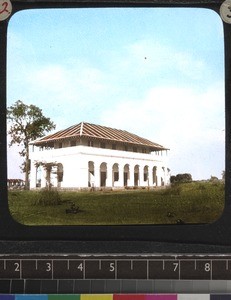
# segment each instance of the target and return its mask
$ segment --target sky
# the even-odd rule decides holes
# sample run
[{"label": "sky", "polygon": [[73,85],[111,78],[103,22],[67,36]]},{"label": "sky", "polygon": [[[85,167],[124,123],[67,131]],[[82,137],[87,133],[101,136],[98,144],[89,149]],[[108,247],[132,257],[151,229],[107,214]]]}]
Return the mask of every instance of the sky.
[{"label": "sky", "polygon": [[[170,149],[168,157],[171,174],[190,173],[194,180],[209,179],[212,175],[220,178],[225,164],[225,117],[224,94],[224,54],[222,22],[218,14],[208,9],[200,8],[99,8],[95,9],[85,8],[86,9],[29,10],[18,12],[10,20],[8,30],[7,85],[7,105],[9,106],[21,99],[25,104],[34,104],[41,108],[45,116],[50,118],[56,125],[56,132],[83,121],[129,131]],[[18,153],[19,147],[15,146],[8,149],[8,178],[24,178],[19,168],[21,161]]]}]

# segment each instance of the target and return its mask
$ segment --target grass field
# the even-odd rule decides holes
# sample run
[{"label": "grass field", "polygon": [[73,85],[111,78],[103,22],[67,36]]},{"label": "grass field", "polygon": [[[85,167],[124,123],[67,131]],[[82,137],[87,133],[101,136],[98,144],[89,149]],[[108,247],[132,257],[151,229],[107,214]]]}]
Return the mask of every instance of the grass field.
[{"label": "grass field", "polygon": [[[185,223],[210,223],[219,218],[222,213],[224,205],[224,184],[220,182],[193,182],[173,186],[165,189],[147,190],[137,190],[94,192],[86,192],[62,191],[58,192],[58,203],[52,203],[54,199],[49,199],[49,196],[41,201],[41,192],[35,191],[9,191],[9,207],[12,217],[20,223],[28,225],[91,225],[95,224],[99,225],[140,224],[176,224],[177,220],[181,220]],[[66,213],[66,209],[70,209],[71,205],[79,208],[78,213]]]}]

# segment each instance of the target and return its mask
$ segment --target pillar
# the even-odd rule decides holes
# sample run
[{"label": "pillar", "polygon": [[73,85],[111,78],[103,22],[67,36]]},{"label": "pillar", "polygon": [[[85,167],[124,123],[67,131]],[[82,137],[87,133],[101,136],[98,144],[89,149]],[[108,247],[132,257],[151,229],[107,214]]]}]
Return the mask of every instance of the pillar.
[{"label": "pillar", "polygon": [[148,166],[148,185],[149,187],[153,187],[154,183],[153,185],[153,168],[150,166]]},{"label": "pillar", "polygon": [[94,162],[94,174],[95,178],[94,187],[99,188],[100,186],[100,163],[98,163]]},{"label": "pillar", "polygon": [[119,187],[123,187],[124,185],[124,167],[121,163],[118,167],[119,169],[119,178],[118,185]]},{"label": "pillar", "polygon": [[138,170],[139,168],[139,182],[138,186],[143,187],[141,186],[145,186],[144,177],[144,166],[139,166]]},{"label": "pillar", "polygon": [[130,187],[134,187],[134,166],[133,165],[129,165],[129,175],[128,186]]},{"label": "pillar", "polygon": [[161,180],[162,174],[161,167],[156,167],[156,170],[157,182],[156,186],[161,186]]},{"label": "pillar", "polygon": [[41,175],[41,188],[46,188],[46,180],[47,172],[45,168],[43,167],[40,169],[42,170]]},{"label": "pillar", "polygon": [[152,169],[152,184],[153,186],[157,186],[157,179],[158,181],[157,174],[157,168],[155,165]]},{"label": "pillar", "polygon": [[32,189],[36,188],[37,174],[37,168],[33,162],[31,160],[31,164],[30,179],[30,189]]},{"label": "pillar", "polygon": [[108,164],[107,162],[107,174],[106,183],[106,187],[112,187],[112,172],[113,174],[112,164]]}]

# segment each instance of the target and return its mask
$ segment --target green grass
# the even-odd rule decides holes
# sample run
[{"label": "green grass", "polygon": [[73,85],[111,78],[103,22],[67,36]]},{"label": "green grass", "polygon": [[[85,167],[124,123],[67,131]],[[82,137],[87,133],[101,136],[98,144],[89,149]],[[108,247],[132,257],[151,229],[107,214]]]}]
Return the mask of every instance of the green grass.
[{"label": "green grass", "polygon": [[[220,182],[213,183],[209,182],[194,182],[177,185],[170,188],[151,190],[135,190],[104,192],[82,192],[60,191],[58,197],[58,201],[53,201],[52,205],[47,205],[46,201],[37,201],[41,196],[39,191],[9,191],[9,207],[12,217],[20,223],[28,225],[91,225],[95,224],[99,225],[140,224],[175,224],[179,218],[186,223],[211,223],[218,219],[222,213],[224,205],[224,184]],[[78,214],[66,214],[66,209],[71,208],[71,203],[80,208]]]}]

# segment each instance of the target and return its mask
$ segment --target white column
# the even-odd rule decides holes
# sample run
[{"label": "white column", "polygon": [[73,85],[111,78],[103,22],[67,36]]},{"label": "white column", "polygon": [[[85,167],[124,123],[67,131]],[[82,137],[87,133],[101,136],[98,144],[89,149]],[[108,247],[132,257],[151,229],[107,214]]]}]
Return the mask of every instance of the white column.
[{"label": "white column", "polygon": [[124,167],[121,163],[118,168],[119,168],[119,178],[118,185],[119,187],[123,187],[124,185]]},{"label": "white column", "polygon": [[167,168],[166,167],[167,171],[167,179],[166,180],[168,186],[170,183],[170,178],[171,174],[169,169]]},{"label": "white column", "polygon": [[139,185],[137,186],[145,186],[144,179],[144,166],[139,166]]},{"label": "white column", "polygon": [[36,188],[36,183],[37,177],[36,179],[37,175],[36,177],[37,173],[37,168],[34,163],[35,162],[31,161],[31,165],[30,176],[30,189],[32,189]]},{"label": "white column", "polygon": [[98,163],[94,162],[94,166],[95,182],[95,187],[98,188],[100,187],[100,163]]},{"label": "white column", "polygon": [[78,186],[81,188],[87,188],[88,186],[88,161],[85,159],[84,159],[80,162],[79,163],[79,171]]},{"label": "white column", "polygon": [[106,183],[106,187],[112,187],[112,172],[113,172],[112,168],[112,164],[108,163],[107,164],[107,174]]},{"label": "white column", "polygon": [[45,168],[43,167],[41,167],[42,172],[41,173],[41,188],[45,188],[46,186],[46,180],[47,172]]},{"label": "white column", "polygon": [[150,166],[148,166],[148,185],[149,187],[153,187],[153,168]]},{"label": "white column", "polygon": [[161,167],[158,166],[156,169],[157,183],[156,187],[157,186],[161,186],[161,178],[162,176]]},{"label": "white column", "polygon": [[[51,182],[53,187],[57,188],[58,184],[57,170],[57,166],[54,166],[51,171]],[[54,171],[54,175],[53,173]]]},{"label": "white column", "polygon": [[75,157],[75,159],[70,158],[66,156],[64,161],[62,161],[63,167],[63,178],[62,187],[65,188],[80,188],[82,185],[81,178],[82,180],[83,175],[81,172],[81,166],[80,162],[79,157]]},{"label": "white column", "polygon": [[165,187],[166,183],[166,168],[164,167],[162,167],[162,174],[164,185]]},{"label": "white column", "polygon": [[134,165],[129,165],[129,176],[128,185],[129,187],[133,187],[134,185]]}]

